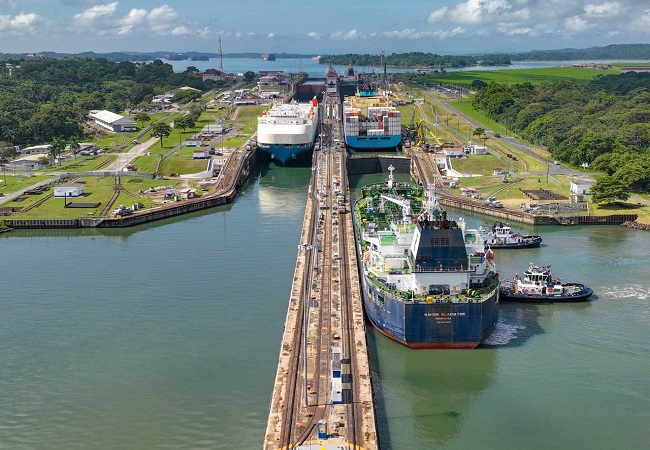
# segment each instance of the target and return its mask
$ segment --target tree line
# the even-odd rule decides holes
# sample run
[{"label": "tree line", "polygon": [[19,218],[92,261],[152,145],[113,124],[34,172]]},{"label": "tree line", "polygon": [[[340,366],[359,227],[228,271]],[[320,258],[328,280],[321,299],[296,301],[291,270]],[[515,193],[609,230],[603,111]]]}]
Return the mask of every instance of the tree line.
[{"label": "tree line", "polygon": [[55,137],[68,142],[71,136],[83,137],[81,125],[90,110],[105,109],[117,112],[142,106],[149,106],[153,96],[181,86],[189,86],[203,91],[215,83],[208,80],[204,83],[200,77],[192,76],[189,72],[175,73],[171,65],[156,60],[151,63],[136,63],[125,61],[117,63],[98,58],[73,58],[57,59],[45,58],[41,59],[14,61],[11,74],[4,61],[0,61],[0,141],[21,146],[51,142]]},{"label": "tree line", "polygon": [[[428,68],[457,67],[465,67],[478,65],[480,60],[485,60],[487,64],[494,64],[493,61],[497,61],[496,64],[510,64],[509,59],[498,56],[491,55],[478,59],[473,56],[445,55],[440,55],[432,53],[416,52],[408,52],[410,53],[390,54],[384,56],[386,65],[391,67]],[[342,55],[326,55],[321,57],[319,62],[322,64],[350,65],[357,66],[381,66],[381,55],[373,54],[344,54]]]},{"label": "tree line", "polygon": [[[545,146],[556,159],[576,166],[588,162],[590,169],[606,172],[609,178],[600,180],[595,189],[598,199],[607,202],[626,199],[625,191],[647,193],[650,189],[650,74],[631,72],[617,75],[600,75],[587,84],[579,84],[573,81],[562,81],[534,86],[529,83],[510,85],[493,82],[479,90],[473,100],[474,107],[536,145]],[[601,191],[604,186],[608,193],[620,192],[613,196],[602,195]]]}]

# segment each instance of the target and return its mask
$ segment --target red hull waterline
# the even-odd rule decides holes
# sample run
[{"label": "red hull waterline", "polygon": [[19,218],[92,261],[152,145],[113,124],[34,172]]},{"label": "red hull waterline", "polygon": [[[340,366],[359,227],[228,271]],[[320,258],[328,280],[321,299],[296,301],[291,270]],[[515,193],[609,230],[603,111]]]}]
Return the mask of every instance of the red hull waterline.
[{"label": "red hull waterline", "polygon": [[394,336],[383,331],[373,325],[373,328],[388,338],[411,349],[419,350],[430,349],[474,349],[489,337],[492,333],[496,325],[490,329],[487,333],[484,334],[479,342],[448,343],[432,343],[410,344],[398,339]]}]

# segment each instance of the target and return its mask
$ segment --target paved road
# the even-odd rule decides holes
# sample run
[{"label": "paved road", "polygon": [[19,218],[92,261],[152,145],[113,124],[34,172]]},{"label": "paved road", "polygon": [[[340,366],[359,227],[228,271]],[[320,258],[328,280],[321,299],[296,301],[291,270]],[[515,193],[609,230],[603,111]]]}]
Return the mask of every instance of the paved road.
[{"label": "paved road", "polygon": [[[491,134],[493,139],[499,139],[510,145],[520,151],[548,165],[548,173],[551,175],[558,175],[583,177],[590,174],[579,172],[560,164],[556,165],[552,159],[545,158],[535,153],[532,147],[519,141],[513,137],[502,136],[501,138],[493,137],[495,133],[486,126],[465,114],[461,111],[454,107],[450,100],[441,100],[431,95],[428,96],[435,101],[440,103],[474,126],[484,128],[488,134]],[[531,173],[546,174],[546,171],[531,172]]]}]

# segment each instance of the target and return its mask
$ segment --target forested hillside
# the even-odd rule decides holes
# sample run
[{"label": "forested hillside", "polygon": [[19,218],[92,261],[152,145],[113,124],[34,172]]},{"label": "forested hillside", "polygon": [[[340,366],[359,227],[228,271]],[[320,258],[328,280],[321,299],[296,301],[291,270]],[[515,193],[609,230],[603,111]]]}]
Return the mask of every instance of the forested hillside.
[{"label": "forested hillside", "polygon": [[586,162],[590,164],[590,169],[603,170],[632,190],[646,193],[650,187],[650,73],[631,73],[601,76],[587,84],[580,84],[570,81],[543,84],[536,87],[529,83],[510,85],[491,83],[474,97],[474,107],[535,143],[547,147],[556,159],[577,165]]},{"label": "forested hillside", "polygon": [[116,112],[142,104],[148,104],[153,95],[185,85],[201,89],[206,88],[202,80],[187,73],[174,73],[170,65],[157,60],[152,63],[110,62],[104,59],[68,58],[62,60],[47,59],[20,61],[19,66],[12,68],[11,75],[4,62],[0,61],[0,140],[16,145],[35,144],[49,142],[56,136],[65,140],[74,135],[81,136],[80,123],[91,109],[106,109]]}]

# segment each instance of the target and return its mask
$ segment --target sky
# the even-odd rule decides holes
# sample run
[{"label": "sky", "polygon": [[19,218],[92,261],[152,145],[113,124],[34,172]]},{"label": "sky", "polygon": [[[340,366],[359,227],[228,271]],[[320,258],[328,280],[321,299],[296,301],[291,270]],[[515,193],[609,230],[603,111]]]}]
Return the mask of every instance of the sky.
[{"label": "sky", "polygon": [[317,54],[429,52],[441,54],[466,54],[592,47],[628,43],[650,43],[650,1],[646,0],[302,0],[139,0],[135,1],[87,0],[0,0],[0,53],[53,51],[73,53],[87,51],[103,52],[120,51],[189,51],[216,52],[221,35],[223,52],[260,52]]}]

